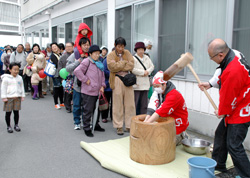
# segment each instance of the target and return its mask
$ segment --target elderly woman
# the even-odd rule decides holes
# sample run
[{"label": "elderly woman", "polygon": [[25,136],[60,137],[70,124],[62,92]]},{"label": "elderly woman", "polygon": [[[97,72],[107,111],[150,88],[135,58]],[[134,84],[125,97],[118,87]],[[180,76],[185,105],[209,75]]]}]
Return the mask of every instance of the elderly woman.
[{"label": "elderly woman", "polygon": [[[31,66],[33,67],[37,67],[38,70],[44,69],[46,65],[46,62],[44,54],[41,52],[40,47],[38,44],[34,44],[32,47],[32,52],[30,52],[26,60],[27,62],[27,64],[24,69],[24,74],[26,74],[29,79],[29,84],[31,88],[31,89],[32,96],[34,91],[33,88],[31,86],[31,78],[32,74],[31,70]],[[44,98],[44,96],[42,94],[42,81],[40,81],[38,85],[39,97],[40,98]]]},{"label": "elderly woman", "polygon": [[142,42],[137,42],[135,45],[134,51],[137,53],[134,56],[134,67],[132,71],[132,73],[136,75],[137,81],[137,83],[133,86],[134,88],[134,96],[136,109],[137,113],[135,114],[146,114],[147,110],[148,98],[148,92],[150,87],[149,76],[152,72],[154,70],[154,66],[151,60],[148,56],[144,54],[146,49],[144,43]]}]

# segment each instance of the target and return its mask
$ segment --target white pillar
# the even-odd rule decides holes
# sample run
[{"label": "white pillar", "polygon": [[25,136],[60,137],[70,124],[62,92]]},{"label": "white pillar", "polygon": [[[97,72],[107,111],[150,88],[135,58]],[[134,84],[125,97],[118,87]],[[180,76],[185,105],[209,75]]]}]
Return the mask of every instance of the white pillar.
[{"label": "white pillar", "polygon": [[108,47],[109,51],[112,51],[113,46],[114,48],[115,36],[115,3],[116,5],[115,0],[108,0],[108,7],[107,18],[107,22],[108,38]]},{"label": "white pillar", "polygon": [[49,43],[52,43],[52,27],[51,14],[49,14],[48,17],[49,18],[48,21],[49,25],[48,23],[49,35]]}]

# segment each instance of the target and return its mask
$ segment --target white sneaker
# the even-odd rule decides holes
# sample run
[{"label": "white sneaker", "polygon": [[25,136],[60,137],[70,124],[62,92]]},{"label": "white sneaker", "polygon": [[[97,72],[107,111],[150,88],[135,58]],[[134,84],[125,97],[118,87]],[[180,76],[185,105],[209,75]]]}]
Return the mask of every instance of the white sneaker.
[{"label": "white sneaker", "polygon": [[56,106],[55,104],[55,108],[58,110],[61,109],[60,105],[58,104]]},{"label": "white sneaker", "polygon": [[74,128],[74,130],[80,130],[81,129],[80,124],[76,124]]}]

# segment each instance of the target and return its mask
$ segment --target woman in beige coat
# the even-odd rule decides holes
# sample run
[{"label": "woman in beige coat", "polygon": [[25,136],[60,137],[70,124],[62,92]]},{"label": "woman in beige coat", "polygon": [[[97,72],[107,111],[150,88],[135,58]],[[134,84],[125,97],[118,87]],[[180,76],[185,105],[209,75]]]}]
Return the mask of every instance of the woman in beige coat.
[{"label": "woman in beige coat", "polygon": [[[36,67],[40,72],[40,70],[45,68],[46,66],[46,62],[44,54],[41,52],[40,47],[38,44],[34,44],[32,48],[32,52],[30,53],[29,54],[26,60],[27,61],[27,65],[24,70],[24,73],[32,75],[31,71],[31,67]],[[44,98],[44,96],[42,94],[42,82],[40,81],[38,85],[39,97],[40,98]],[[32,87],[31,89],[31,93],[33,96],[34,91]]]},{"label": "woman in beige coat", "polygon": [[134,67],[132,71],[132,73],[136,75],[137,81],[135,85],[133,86],[134,88],[134,96],[136,109],[137,113],[136,112],[137,115],[142,114],[146,114],[147,110],[148,98],[148,92],[150,87],[150,83],[149,78],[150,75],[154,69],[154,66],[151,60],[148,56],[144,54],[146,48],[143,42],[137,42],[134,49],[136,53],[134,56]]}]

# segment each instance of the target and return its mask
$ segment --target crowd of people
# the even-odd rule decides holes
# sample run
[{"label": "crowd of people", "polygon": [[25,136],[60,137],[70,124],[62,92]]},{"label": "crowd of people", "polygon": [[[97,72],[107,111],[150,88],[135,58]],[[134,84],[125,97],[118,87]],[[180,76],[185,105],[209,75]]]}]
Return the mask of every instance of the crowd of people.
[{"label": "crowd of people", "polygon": [[[39,44],[33,44],[31,49],[29,42],[24,45],[20,44],[14,49],[8,45],[2,50],[1,60],[2,64],[1,71],[1,97],[4,103],[5,118],[8,132],[13,133],[10,116],[13,110],[14,116],[14,130],[20,133],[19,120],[19,111],[25,96],[30,94],[35,103],[50,91],[53,96],[55,109],[60,110],[63,106],[68,113],[73,113],[74,129],[79,130],[83,128],[86,136],[93,137],[92,129],[102,132],[106,131],[99,125],[99,118],[101,114],[102,122],[106,123],[110,117],[118,135],[122,135],[126,132],[130,132],[131,117],[141,114],[146,114],[144,122],[154,123],[160,117],[165,117],[169,116],[175,118],[176,134],[181,137],[189,125],[187,107],[184,99],[172,82],[163,80],[163,72],[159,71],[152,77],[154,66],[147,50],[152,48],[152,44],[149,40],[135,43],[133,55],[126,48],[126,40],[119,36],[115,41],[111,53],[106,46],[101,47],[91,43],[92,30],[84,23],[80,23],[75,43],[69,42],[65,44],[49,43],[45,50],[41,50]],[[214,111],[218,118],[223,118],[216,131],[215,137],[213,157],[217,162],[216,170],[226,171],[225,163],[228,151],[230,153],[237,171],[243,177],[250,176],[249,170],[250,164],[242,144],[245,138],[250,124],[249,103],[249,67],[244,57],[240,52],[230,49],[222,39],[215,39],[208,45],[208,52],[210,59],[220,65],[213,78],[208,82],[199,85],[200,89],[219,86],[220,92],[220,101],[219,110]],[[53,63],[55,70],[53,76],[41,77],[48,64]],[[106,102],[107,108],[96,107],[96,102],[102,98]],[[98,111],[98,117],[94,124],[91,119],[96,108]],[[149,90],[151,86],[155,87],[153,94],[149,97]],[[242,77],[235,78],[236,74]],[[63,76],[66,71],[67,75]]]}]

